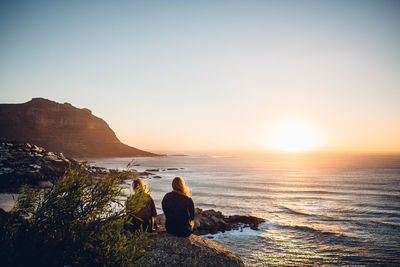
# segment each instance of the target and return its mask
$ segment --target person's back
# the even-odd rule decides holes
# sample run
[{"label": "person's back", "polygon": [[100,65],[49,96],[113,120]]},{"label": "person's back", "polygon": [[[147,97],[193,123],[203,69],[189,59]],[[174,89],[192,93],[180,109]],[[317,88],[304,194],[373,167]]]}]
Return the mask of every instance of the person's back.
[{"label": "person's back", "polygon": [[162,201],[162,206],[166,219],[166,228],[167,232],[176,236],[185,237],[189,236],[193,231],[194,209],[194,204],[192,198],[189,197],[189,192],[185,186],[182,178],[178,177],[174,179],[173,186],[173,191],[166,194]]},{"label": "person's back", "polygon": [[126,206],[128,218],[128,223],[126,224],[126,228],[133,232],[138,230],[142,228],[145,231],[152,232],[158,226],[155,224],[156,210],[155,204],[153,199],[148,192],[146,187],[144,183],[141,179],[135,179],[133,185],[132,184],[135,194],[131,196],[127,199]]},{"label": "person's back", "polygon": [[[129,204],[132,203],[138,203],[138,201],[134,199],[136,197],[133,196],[127,200],[127,211],[131,226],[128,226],[129,230],[134,231],[138,230],[141,228],[146,231],[152,232],[154,229],[154,221],[153,219],[156,215],[156,210],[155,206],[154,201],[149,195],[146,200],[141,200],[141,202],[144,202],[143,206],[139,209],[135,207],[135,204]],[[130,208],[133,206],[134,208]]]}]

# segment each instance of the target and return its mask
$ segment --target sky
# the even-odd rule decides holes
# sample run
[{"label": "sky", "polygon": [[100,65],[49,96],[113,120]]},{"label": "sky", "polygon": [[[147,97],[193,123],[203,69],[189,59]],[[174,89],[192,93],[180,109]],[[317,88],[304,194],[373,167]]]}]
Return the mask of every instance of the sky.
[{"label": "sky", "polygon": [[89,108],[93,114],[104,119],[116,133],[121,142],[143,149],[153,151],[172,150],[273,150],[271,135],[285,122],[296,121],[307,127],[318,140],[313,147],[319,150],[372,151],[400,152],[400,1],[351,1],[93,1],[6,1],[0,0],[0,103],[24,103],[35,97],[43,97],[61,103],[67,102],[79,108]]}]

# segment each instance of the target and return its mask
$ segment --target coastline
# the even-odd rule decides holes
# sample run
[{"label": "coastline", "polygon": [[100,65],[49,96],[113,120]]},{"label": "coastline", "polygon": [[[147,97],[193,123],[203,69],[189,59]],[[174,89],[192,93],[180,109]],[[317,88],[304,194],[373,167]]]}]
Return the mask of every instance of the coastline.
[{"label": "coastline", "polygon": [[[159,214],[161,210],[160,200],[170,187],[170,183],[175,176],[181,176],[188,180],[188,184],[192,189],[196,207],[219,210],[228,215],[239,214],[254,215],[268,219],[266,223],[261,224],[258,232],[247,228],[210,235],[202,235],[208,239],[212,239],[242,258],[247,266],[256,266],[261,263],[280,264],[282,259],[289,258],[308,264],[317,262],[323,264],[396,264],[397,260],[389,256],[397,250],[389,243],[400,239],[398,235],[385,236],[385,231],[389,232],[396,228],[396,217],[386,217],[394,216],[400,212],[393,203],[398,185],[389,182],[399,180],[398,169],[400,157],[336,157],[310,161],[283,161],[279,159],[252,158],[212,155],[190,155],[183,157],[136,158],[140,166],[134,167],[141,171],[153,168],[166,169],[158,174],[162,178],[146,178],[156,202]],[[100,165],[122,170],[133,158],[114,158],[98,161]],[[373,177],[379,177],[390,185],[389,191],[385,191],[384,183],[377,183]],[[352,225],[358,232],[348,230],[342,225]],[[294,248],[303,248],[300,254],[294,254]],[[362,226],[352,219],[355,215],[358,220],[362,219]],[[352,246],[357,247],[363,254],[356,251],[352,252]],[[373,247],[372,242],[379,243],[381,248]],[[307,243],[307,239],[314,240],[313,246]],[[361,231],[368,231],[360,236],[356,235]],[[327,215],[335,219],[326,221]],[[365,209],[361,211],[358,205],[362,205]],[[356,256],[348,258],[350,252]],[[169,168],[178,168],[178,170],[166,170]],[[246,178],[246,184],[239,183]],[[368,240],[364,239],[363,235],[368,235]],[[382,215],[376,218],[377,211]],[[383,210],[377,206],[388,207]],[[368,230],[371,225],[375,231]],[[323,247],[332,248],[325,251]],[[257,251],[251,250],[257,246]]]}]

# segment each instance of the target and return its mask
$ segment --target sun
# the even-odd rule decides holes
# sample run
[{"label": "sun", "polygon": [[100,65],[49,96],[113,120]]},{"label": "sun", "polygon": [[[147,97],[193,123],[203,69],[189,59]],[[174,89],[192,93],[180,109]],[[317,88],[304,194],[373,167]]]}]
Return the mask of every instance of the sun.
[{"label": "sun", "polygon": [[270,138],[269,143],[275,150],[287,152],[304,152],[313,150],[317,145],[317,137],[314,130],[308,125],[298,121],[289,122],[283,123],[276,128],[273,132]]}]

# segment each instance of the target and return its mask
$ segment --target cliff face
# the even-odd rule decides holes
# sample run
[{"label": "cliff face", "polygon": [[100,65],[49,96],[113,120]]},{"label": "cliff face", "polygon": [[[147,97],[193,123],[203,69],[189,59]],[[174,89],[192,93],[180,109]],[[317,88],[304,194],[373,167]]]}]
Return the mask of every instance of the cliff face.
[{"label": "cliff face", "polygon": [[36,144],[45,148],[50,151],[61,152],[70,157],[80,158],[89,157],[119,157],[142,156],[156,156],[155,154],[137,149],[126,145],[120,142],[113,131],[105,121],[93,115],[89,109],[78,109],[67,103],[61,104],[42,98],[35,98],[28,102],[21,104],[0,104],[0,136],[11,141],[28,142]]}]

